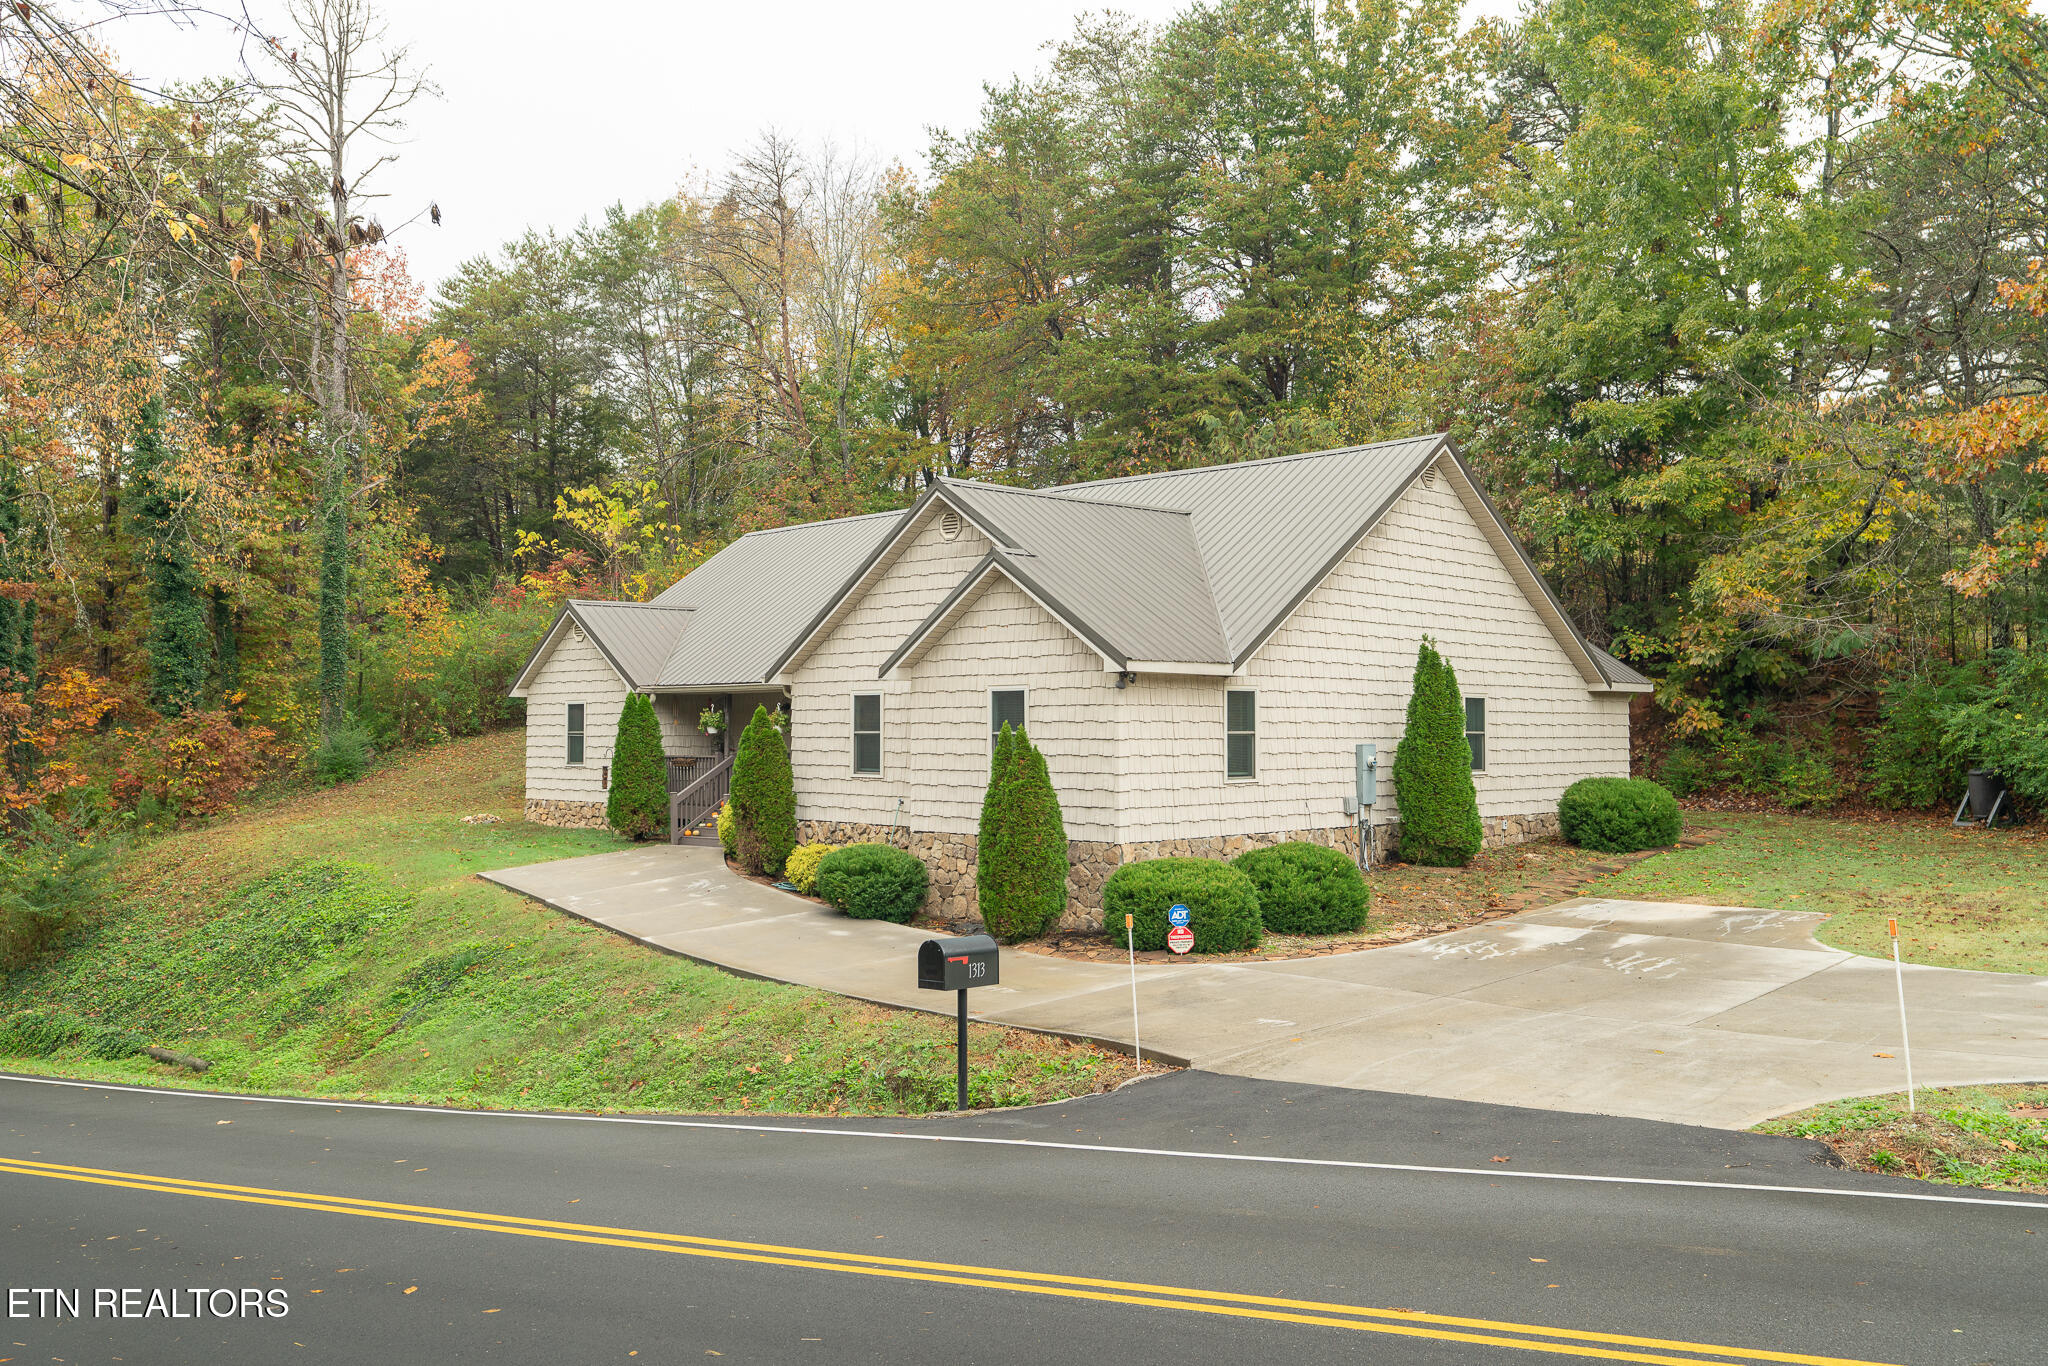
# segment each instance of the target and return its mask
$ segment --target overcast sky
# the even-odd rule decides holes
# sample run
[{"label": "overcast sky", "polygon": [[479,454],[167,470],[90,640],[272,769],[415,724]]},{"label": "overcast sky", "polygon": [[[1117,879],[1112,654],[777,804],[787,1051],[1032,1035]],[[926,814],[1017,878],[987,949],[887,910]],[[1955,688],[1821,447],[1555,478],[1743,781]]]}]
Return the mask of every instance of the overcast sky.
[{"label": "overcast sky", "polygon": [[[429,285],[531,225],[568,230],[617,200],[634,207],[720,170],[730,153],[771,124],[805,142],[825,137],[922,170],[928,125],[962,129],[974,121],[984,85],[1040,66],[1046,44],[1070,33],[1076,15],[1101,7],[1065,0],[964,4],[956,0],[720,0],[551,0],[385,0],[392,40],[408,45],[443,93],[415,107],[401,157],[366,188],[390,194],[375,211],[392,228],[438,201],[444,214],[438,230],[421,219],[399,235],[417,278]],[[149,85],[233,71],[237,62],[234,36],[223,29],[130,18],[108,27],[103,36],[137,77]],[[1125,0],[1114,7],[1149,22],[1166,19],[1186,0]],[[1511,12],[1514,0],[1472,0],[1467,14]],[[267,0],[249,0],[259,18],[276,10]]]}]

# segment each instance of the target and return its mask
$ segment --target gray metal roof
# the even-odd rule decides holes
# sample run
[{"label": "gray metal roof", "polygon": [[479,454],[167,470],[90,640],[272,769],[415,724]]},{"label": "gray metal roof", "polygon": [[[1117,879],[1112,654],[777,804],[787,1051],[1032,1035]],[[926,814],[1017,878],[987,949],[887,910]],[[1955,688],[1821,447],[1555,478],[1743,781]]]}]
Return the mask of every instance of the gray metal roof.
[{"label": "gray metal roof", "polygon": [[634,690],[645,690],[654,684],[679,635],[685,631],[693,614],[688,608],[610,601],[572,600],[564,606]]},{"label": "gray metal roof", "polygon": [[1189,512],[1073,498],[1064,490],[1055,493],[945,479],[941,490],[983,525],[999,530],[996,557],[1009,573],[1119,663],[1131,660],[1225,663],[1231,658]]},{"label": "gray metal roof", "polygon": [[664,689],[758,683],[767,678],[782,652],[839,590],[849,574],[871,554],[903,516],[890,512],[793,525],[750,533],[734,541],[653,600],[655,606],[692,608],[688,627],[672,638],[652,686]]},{"label": "gray metal roof", "polygon": [[1256,649],[1446,443],[1442,434],[1264,460],[1102,480],[1060,488],[1061,497],[1186,510],[1190,516],[1233,663],[1240,663]]},{"label": "gray metal roof", "polygon": [[910,510],[776,528],[741,537],[647,605],[578,602],[571,607],[634,686],[669,691],[760,683],[782,668],[891,554],[897,538],[935,498],[945,498],[989,532],[995,548],[892,654],[884,673],[946,619],[993,565],[1024,586],[1111,660],[1235,666],[1247,660],[1425,468],[1442,455],[1475,512],[1491,521],[1524,589],[1568,649],[1577,649],[1590,684],[1618,691],[1647,691],[1649,680],[1579,636],[1511,533],[1441,434],[1298,455],[1103,480],[1040,491],[941,478]]}]

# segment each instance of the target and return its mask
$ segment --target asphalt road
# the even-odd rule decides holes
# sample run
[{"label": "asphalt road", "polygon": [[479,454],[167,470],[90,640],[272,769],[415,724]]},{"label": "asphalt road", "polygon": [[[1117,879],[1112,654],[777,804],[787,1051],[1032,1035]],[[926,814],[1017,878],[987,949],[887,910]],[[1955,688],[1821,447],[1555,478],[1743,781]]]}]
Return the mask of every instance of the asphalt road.
[{"label": "asphalt road", "polygon": [[[1842,1172],[1821,1163],[1819,1145],[1696,1128],[1188,1073],[1052,1108],[925,1121],[628,1123],[213,1098],[0,1080],[0,1277],[11,1293],[0,1358],[21,1363],[529,1362],[1012,1363],[1695,1361],[1856,1362],[2017,1366],[2048,1360],[2048,1203]],[[224,1318],[147,1315],[150,1291],[189,1314],[197,1288]],[[57,1288],[79,1292],[81,1318],[37,1317]],[[95,1290],[116,1292],[95,1318]]]}]

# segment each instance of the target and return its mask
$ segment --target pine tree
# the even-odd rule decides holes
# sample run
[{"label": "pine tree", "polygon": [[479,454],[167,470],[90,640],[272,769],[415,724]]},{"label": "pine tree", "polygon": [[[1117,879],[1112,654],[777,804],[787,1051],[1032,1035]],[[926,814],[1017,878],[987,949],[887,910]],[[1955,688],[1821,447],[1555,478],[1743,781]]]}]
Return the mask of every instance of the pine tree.
[{"label": "pine tree", "polygon": [[999,743],[989,799],[985,800],[977,875],[980,916],[992,935],[1007,943],[1040,935],[1057,920],[1066,905],[1069,862],[1062,812],[1043,756],[1021,729],[1011,737],[1007,725]]},{"label": "pine tree", "polygon": [[1395,754],[1394,771],[1401,855],[1408,862],[1432,866],[1464,866],[1479,852],[1483,835],[1471,772],[1471,752],[1466,738],[1463,702],[1454,671],[1426,636],[1419,649],[1404,732]]},{"label": "pine tree", "polygon": [[169,454],[163,441],[161,400],[153,398],[142,407],[132,445],[130,461],[136,496],[132,511],[149,590],[149,703],[165,716],[179,716],[203,706],[211,652],[211,634],[202,605],[200,577],[194,565],[191,545],[169,483]]},{"label": "pine tree", "polygon": [[637,840],[667,836],[668,806],[665,777],[666,767],[658,722],[649,698],[632,692],[622,708],[612,755],[606,822],[620,835]]},{"label": "pine tree", "polygon": [[796,843],[793,773],[786,740],[766,707],[760,705],[740,736],[731,777],[731,801],[736,830],[736,859],[744,870],[767,875],[779,875]]}]

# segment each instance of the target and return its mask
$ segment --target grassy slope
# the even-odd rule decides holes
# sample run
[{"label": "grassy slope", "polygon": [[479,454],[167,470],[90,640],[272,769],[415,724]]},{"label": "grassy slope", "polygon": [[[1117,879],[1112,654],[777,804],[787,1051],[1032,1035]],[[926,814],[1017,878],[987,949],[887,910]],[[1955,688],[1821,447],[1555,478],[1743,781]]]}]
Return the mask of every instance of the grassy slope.
[{"label": "grassy slope", "polygon": [[1760,1131],[1823,1139],[1855,1167],[1952,1183],[2048,1193],[2048,1084],[1923,1089],[1916,1094],[1918,1112],[1909,1112],[1904,1093],[1831,1102],[1758,1126]]},{"label": "grassy slope", "polygon": [[[16,1069],[224,1088],[493,1106],[767,1112],[914,1112],[952,1104],[952,1023],[927,1015],[890,1011],[807,989],[744,979],[649,950],[472,878],[475,871],[619,848],[611,835],[529,826],[520,819],[521,736],[511,732],[444,746],[343,789],[283,796],[228,821],[155,840],[127,857],[117,872],[117,897],[63,952],[0,981],[0,1018],[25,1008],[52,1008],[215,1060],[204,1079],[139,1058],[99,1060],[80,1042],[38,1059],[0,1058]],[[974,1104],[1016,1104],[1090,1091],[1131,1074],[1128,1058],[994,1026],[973,1028]],[[472,812],[501,816],[501,824],[462,825]]]},{"label": "grassy slope", "polygon": [[1902,955],[1910,961],[1940,966],[2048,974],[2048,833],[2036,827],[2010,831],[1955,830],[1937,818],[1887,824],[1818,818],[1714,813],[1713,822],[1735,832],[1712,846],[1663,853],[1586,889],[1589,895],[1703,902],[1828,913],[1833,917],[1817,932],[1823,941],[1846,950],[1889,957],[1886,919],[1899,918]]}]

